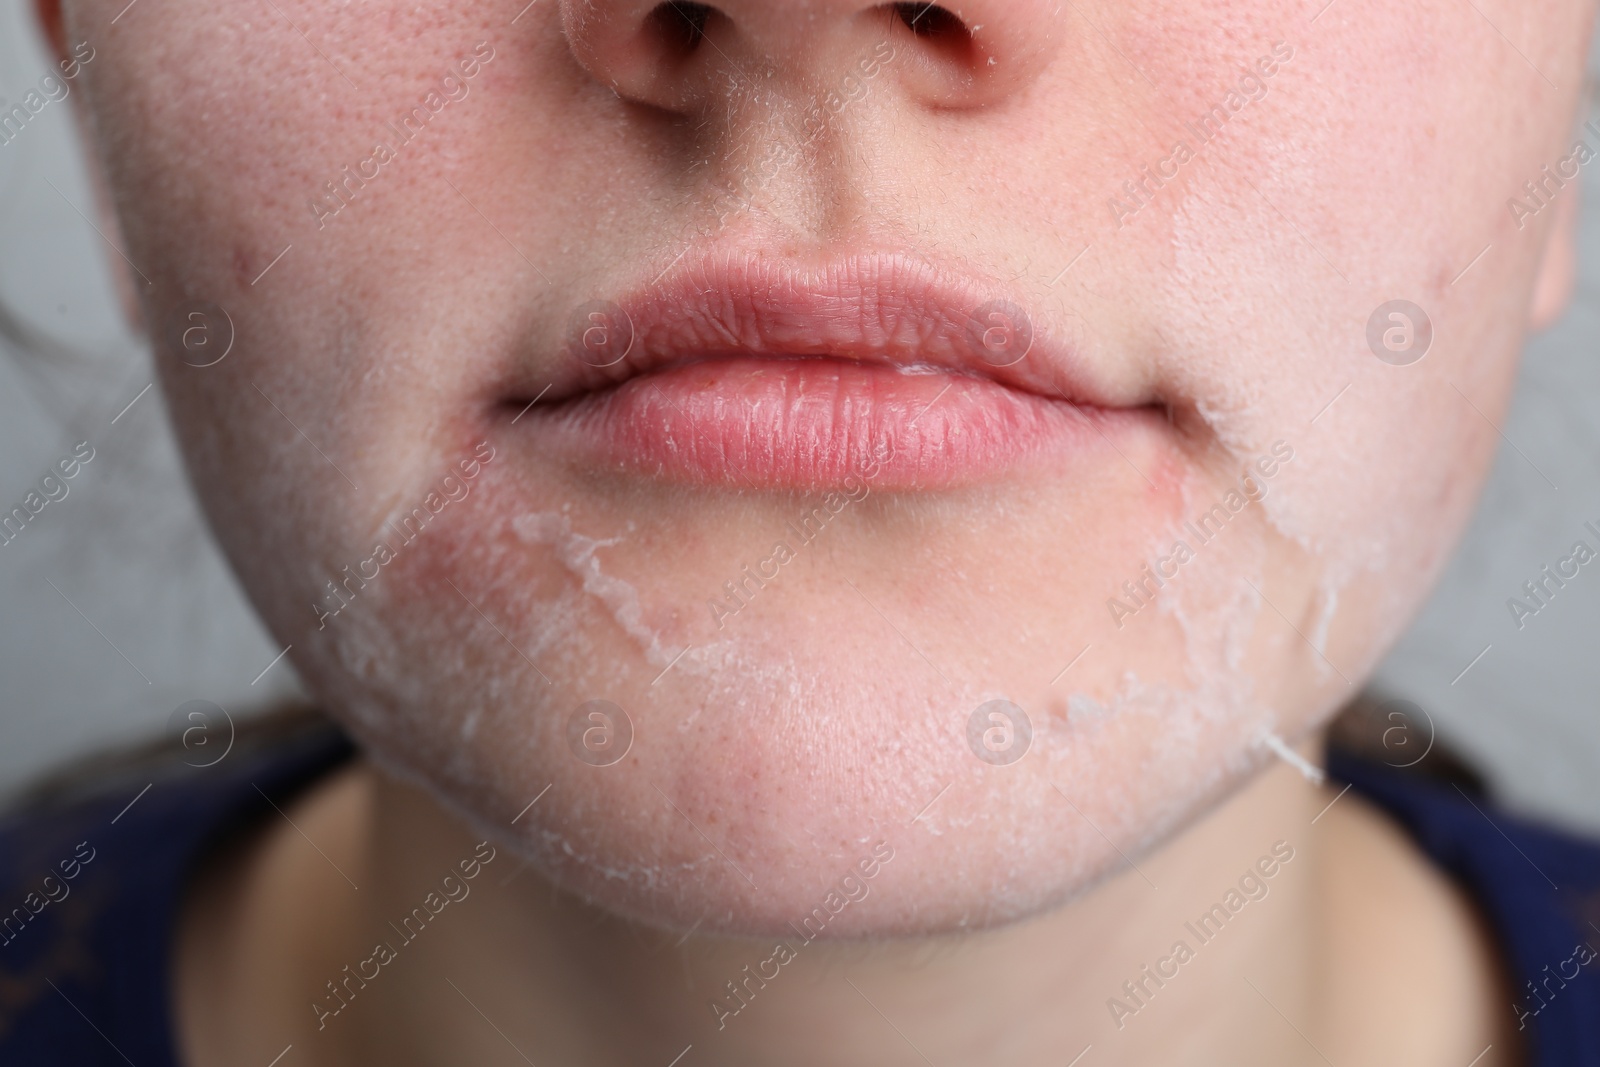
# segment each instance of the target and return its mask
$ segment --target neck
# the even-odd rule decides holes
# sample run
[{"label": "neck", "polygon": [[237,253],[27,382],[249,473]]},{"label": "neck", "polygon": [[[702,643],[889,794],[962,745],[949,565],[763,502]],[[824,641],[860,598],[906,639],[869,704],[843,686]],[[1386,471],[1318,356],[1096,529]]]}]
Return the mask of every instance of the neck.
[{"label": "neck", "polygon": [[[502,848],[493,853],[426,795],[364,767],[348,775],[344,867],[362,888],[307,864],[302,875],[325,885],[306,899],[339,900],[311,928],[301,919],[295,978],[273,987],[285,1020],[263,1046],[299,1027],[303,1063],[381,1060],[398,1064],[448,1062],[469,1048],[476,1063],[670,1063],[688,1048],[681,1067],[732,1064],[1066,1064],[1092,1045],[1092,1067],[1135,1063],[1210,1064],[1240,1059],[1291,1064],[1359,1054],[1383,1040],[1388,1008],[1349,979],[1373,962],[1352,955],[1340,930],[1369,918],[1361,891],[1328,893],[1349,862],[1365,862],[1390,895],[1374,908],[1415,907],[1471,918],[1447,887],[1388,879],[1361,801],[1348,796],[1319,817],[1333,795],[1277,765],[1196,824],[1075,900],[1033,921],[998,929],[912,942],[744,941],[657,930],[620,920],[558,890]],[[1452,1050],[1478,1041],[1482,1028],[1461,1028],[1460,1003],[1443,1004],[1437,1038]],[[1455,953],[1448,989],[1464,988],[1460,972],[1491,974],[1486,956]],[[1394,1023],[1414,1035],[1433,1014],[1414,995]],[[1463,940],[1448,918],[1416,936]],[[1339,1019],[1365,1012],[1354,1037]],[[1416,881],[1415,858],[1394,860]],[[1402,967],[1408,984],[1430,975]]]},{"label": "neck", "polygon": [[[1311,1052],[1289,1027],[1262,1028],[1263,1001],[1241,978],[1247,978],[1293,1020],[1308,1021],[1313,980],[1308,932],[1315,928],[1310,821],[1326,801],[1294,774],[1277,769],[1154,856],[1142,857],[1078,900],[1026,924],[934,940],[877,944],[806,941],[798,934],[780,942],[732,940],[648,929],[607,915],[551,887],[504,850],[474,883],[473,896],[441,913],[439,932],[418,937],[401,951],[416,958],[362,992],[378,1002],[363,1016],[379,1031],[443,996],[463,1010],[440,1013],[460,1024],[424,1034],[430,1062],[473,1033],[495,1035],[485,1016],[513,1039],[498,1050],[518,1063],[513,1044],[535,1062],[666,1063],[691,1044],[695,1064],[863,1063],[920,1065],[927,1062],[1064,1063],[1093,1043],[1096,1063],[1220,1063],[1245,1048],[1260,1048],[1277,1062],[1294,1062]],[[375,920],[404,914],[421,901],[435,873],[473,855],[475,839],[423,794],[383,779],[375,806],[374,887],[383,887]],[[1254,901],[1237,884],[1265,858],[1274,876],[1249,879]],[[1295,851],[1287,864],[1272,858],[1277,841]],[[1228,997],[1215,996],[1224,974],[1239,987]]]}]

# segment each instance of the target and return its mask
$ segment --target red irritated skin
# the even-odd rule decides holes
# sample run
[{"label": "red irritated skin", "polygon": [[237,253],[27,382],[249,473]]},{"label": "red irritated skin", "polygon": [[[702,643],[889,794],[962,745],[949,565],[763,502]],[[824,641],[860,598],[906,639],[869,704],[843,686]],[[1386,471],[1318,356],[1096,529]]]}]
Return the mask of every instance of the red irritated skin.
[{"label": "red irritated skin", "polygon": [[[841,0],[730,0],[689,30],[642,2],[273,4],[244,16],[230,5],[74,0],[60,36],[96,43],[77,83],[193,485],[246,589],[314,695],[377,756],[555,879],[616,912],[675,929],[763,935],[784,930],[880,839],[895,849],[867,897],[839,914],[829,938],[965,931],[1040,914],[1171,835],[1262,767],[1268,731],[1290,738],[1317,725],[1360,684],[1427,591],[1481,486],[1526,326],[1559,303],[1570,244],[1555,207],[1509,213],[1506,201],[1569,149],[1591,11],[1581,0],[1499,3],[1261,0],[972,0],[916,30],[891,7]],[[236,343],[221,363],[193,367],[172,333],[201,304],[225,312]],[[625,711],[632,742],[609,767],[580,757],[594,699]],[[1432,346],[1412,360],[1380,345],[1397,299],[1427,314]],[[1028,717],[996,726],[993,700]]]}]

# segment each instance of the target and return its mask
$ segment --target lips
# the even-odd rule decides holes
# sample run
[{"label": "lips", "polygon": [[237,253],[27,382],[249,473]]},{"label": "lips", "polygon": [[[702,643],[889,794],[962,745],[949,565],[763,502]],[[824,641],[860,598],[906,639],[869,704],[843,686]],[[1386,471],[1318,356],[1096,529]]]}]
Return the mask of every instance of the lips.
[{"label": "lips", "polygon": [[1033,462],[1114,451],[1113,437],[1150,414],[1146,409],[1113,404],[1109,392],[1011,293],[897,254],[851,257],[812,268],[764,257],[725,255],[677,263],[658,281],[611,301],[597,300],[575,309],[559,350],[530,367],[503,409],[517,411],[517,430],[537,437],[539,446],[580,464],[689,484],[751,488],[828,488],[866,477],[883,489],[934,490],[990,480]]}]

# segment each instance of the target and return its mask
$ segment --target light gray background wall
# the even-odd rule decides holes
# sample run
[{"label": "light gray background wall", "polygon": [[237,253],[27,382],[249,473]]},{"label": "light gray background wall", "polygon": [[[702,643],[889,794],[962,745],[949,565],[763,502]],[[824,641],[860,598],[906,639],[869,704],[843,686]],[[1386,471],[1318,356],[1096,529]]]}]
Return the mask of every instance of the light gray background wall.
[{"label": "light gray background wall", "polygon": [[[147,354],[124,320],[106,263],[119,255],[83,216],[95,217],[72,122],[68,99],[47,106],[10,144],[0,145],[0,293],[40,329],[97,356],[80,367],[34,374],[38,360],[0,350],[0,510],[9,510],[76,442],[88,440],[96,454],[61,502],[49,504],[20,538],[0,549],[0,791],[43,767],[76,753],[161,732],[176,707],[201,698],[240,714],[295,690],[285,660],[254,685],[250,684],[277,654],[203,528],[182,479],[156,388],[118,416],[151,380]],[[0,96],[12,104],[48,70],[27,2],[0,3]]]},{"label": "light gray background wall", "polygon": [[[239,715],[296,689],[285,660],[254,681],[280,651],[256,622],[198,519],[181,478],[156,389],[139,395],[151,379],[142,345],[122,321],[105,263],[117,254],[84,217],[94,217],[66,102],[49,105],[11,145],[0,146],[0,290],[42,330],[100,356],[67,373],[34,374],[25,359],[0,358],[0,510],[9,509],[76,441],[89,440],[97,454],[63,501],[48,506],[21,539],[0,549],[0,790],[73,753],[162,731],[179,704],[205,698]],[[1446,738],[1488,769],[1504,799],[1519,808],[1600,832],[1600,571],[1587,569],[1519,633],[1504,604],[1538,569],[1566,552],[1589,519],[1600,525],[1600,211],[1583,219],[1581,277],[1576,305],[1561,324],[1530,344],[1514,406],[1502,430],[1515,447],[1502,447],[1475,523],[1435,597],[1380,672],[1379,685],[1422,706]],[[46,71],[25,4],[0,4],[0,95],[14,101]],[[1600,166],[1590,166],[1583,177],[1590,202],[1600,190]]]}]

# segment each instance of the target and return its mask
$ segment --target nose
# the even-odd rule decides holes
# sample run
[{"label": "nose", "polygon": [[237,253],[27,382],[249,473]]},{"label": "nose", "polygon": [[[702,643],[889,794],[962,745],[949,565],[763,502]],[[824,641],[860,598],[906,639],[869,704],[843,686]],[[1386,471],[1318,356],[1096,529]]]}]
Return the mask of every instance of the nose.
[{"label": "nose", "polygon": [[[801,86],[815,92],[850,74],[890,67],[895,83],[912,98],[932,107],[961,109],[989,106],[1026,87],[1050,60],[1062,16],[1049,0],[970,0],[944,5],[929,2],[863,3],[858,0],[719,0],[714,4],[680,0],[561,0],[562,25],[577,59],[593,77],[629,100],[676,112],[694,112],[733,92],[763,92]],[[880,63],[861,68],[863,56],[876,56]]]}]

